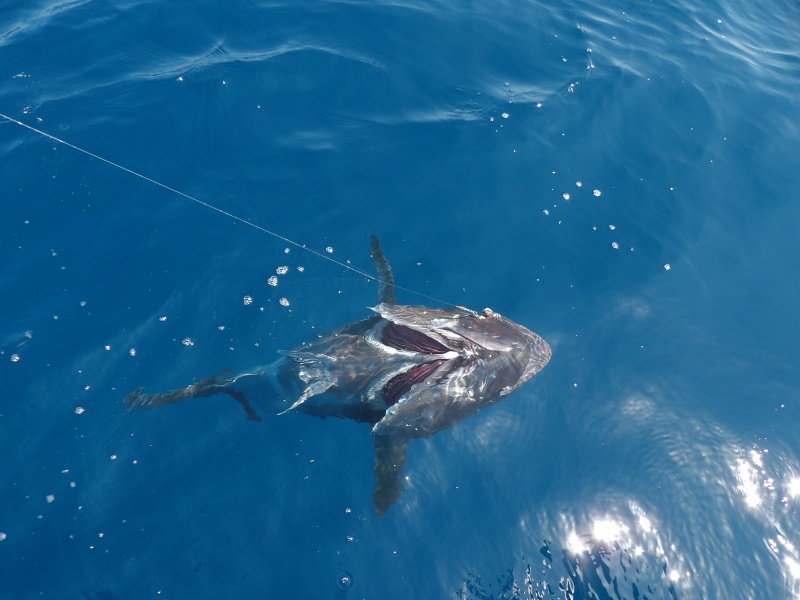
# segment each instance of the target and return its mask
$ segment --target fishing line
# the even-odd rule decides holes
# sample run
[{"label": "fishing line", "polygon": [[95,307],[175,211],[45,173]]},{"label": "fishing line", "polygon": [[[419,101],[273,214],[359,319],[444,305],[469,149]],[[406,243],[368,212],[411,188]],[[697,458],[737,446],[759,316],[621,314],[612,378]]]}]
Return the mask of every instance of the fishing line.
[{"label": "fishing line", "polygon": [[[387,284],[383,280],[348,264],[306,246],[286,237],[218,207],[167,185],[94,153],[4,114],[0,113],[0,117],[54,141],[130,174],[223,215],[274,237],[286,243],[311,253],[380,284]],[[398,289],[444,304],[458,308],[464,308],[460,306],[405,287],[394,284],[394,288]]]}]

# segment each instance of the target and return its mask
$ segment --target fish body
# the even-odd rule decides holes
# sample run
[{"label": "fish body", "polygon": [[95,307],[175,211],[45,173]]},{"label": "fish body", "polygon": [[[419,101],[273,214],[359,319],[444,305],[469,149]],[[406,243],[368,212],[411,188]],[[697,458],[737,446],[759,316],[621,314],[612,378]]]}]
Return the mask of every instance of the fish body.
[{"label": "fish body", "polygon": [[261,420],[241,390],[246,379],[270,377],[270,389],[295,400],[280,413],[299,412],[315,416],[347,418],[371,424],[376,455],[375,464],[376,483],[373,498],[376,514],[381,517],[401,495],[408,442],[415,438],[424,438],[451,427],[485,407],[500,401],[540,371],[550,361],[551,348],[539,335],[487,308],[481,314],[465,309],[443,309],[396,304],[393,277],[378,240],[372,236],[372,256],[380,279],[379,304],[371,310],[376,314],[327,333],[292,350],[280,352],[281,358],[271,367],[237,375],[220,375],[167,394],[143,395],[140,389],[125,398],[128,408],[151,408],[192,398],[225,393],[242,404],[250,419]]}]

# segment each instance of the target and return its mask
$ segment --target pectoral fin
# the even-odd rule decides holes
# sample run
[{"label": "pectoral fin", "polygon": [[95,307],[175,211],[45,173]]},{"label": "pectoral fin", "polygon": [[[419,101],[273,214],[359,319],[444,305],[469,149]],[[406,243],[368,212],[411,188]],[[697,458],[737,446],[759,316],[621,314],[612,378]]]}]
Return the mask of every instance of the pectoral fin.
[{"label": "pectoral fin", "polygon": [[297,375],[301,381],[305,384],[305,388],[300,397],[289,407],[279,413],[281,415],[293,410],[304,403],[310,398],[324,393],[337,384],[336,374],[332,372],[332,365],[335,360],[324,354],[295,350],[292,351],[279,351],[279,353],[289,358],[300,365]]},{"label": "pectoral fin", "polygon": [[405,466],[408,441],[395,436],[373,435],[375,450],[375,464],[374,468],[376,480],[373,496],[374,511],[379,518],[383,517],[388,509],[398,500],[405,486],[402,474]]},{"label": "pectoral fin", "polygon": [[298,399],[288,408],[278,413],[279,416],[293,410],[307,401],[311,397],[322,394],[335,385],[335,381],[324,379],[313,382],[309,384]]}]

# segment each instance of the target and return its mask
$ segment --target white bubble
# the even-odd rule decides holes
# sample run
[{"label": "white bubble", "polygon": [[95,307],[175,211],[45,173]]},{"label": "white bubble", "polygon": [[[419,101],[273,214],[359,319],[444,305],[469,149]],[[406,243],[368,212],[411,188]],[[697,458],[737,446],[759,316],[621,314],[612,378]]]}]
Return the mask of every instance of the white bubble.
[{"label": "white bubble", "polygon": [[289,300],[286,298],[280,298],[279,303],[283,306],[289,306]]},{"label": "white bubble", "polygon": [[117,459],[117,455],[113,454],[109,456],[110,460],[115,460]]},{"label": "white bubble", "polygon": [[582,182],[581,181],[577,181],[576,184],[577,187],[581,187],[582,186]]},{"label": "white bubble", "polygon": [[326,252],[331,253],[333,253],[334,250],[333,249],[331,246],[327,246],[329,247],[326,247]]},{"label": "white bubble", "polygon": [[671,265],[667,263],[667,264],[664,265],[664,269],[668,271],[669,270],[671,269]]},{"label": "white bubble", "polygon": [[288,266],[281,266],[276,269],[276,273],[279,275],[282,275],[288,272],[289,268]]},{"label": "white bubble", "polygon": [[509,118],[510,114],[505,112],[501,114],[502,118],[507,119]]},{"label": "white bubble", "polygon": [[111,346],[109,345],[105,345],[104,348],[107,352],[108,351],[111,349]]},{"label": "white bubble", "polygon": [[167,316],[161,316],[160,318],[159,316],[159,321],[162,322],[166,321],[167,320]]},{"label": "white bubble", "polygon": [[182,344],[185,346],[192,346],[195,344],[194,343],[191,339],[187,337],[182,340]]},{"label": "white bubble", "polygon": [[616,226],[612,224],[611,224],[607,227],[612,231],[616,229]]},{"label": "white bubble", "polygon": [[0,541],[3,541],[7,539],[7,534],[3,532],[0,532]]},{"label": "white bubble", "polygon": [[278,284],[278,278],[275,276],[270,276],[267,281],[268,285],[273,286],[277,286]]},{"label": "white bubble", "polygon": [[596,198],[597,197],[601,196],[601,191],[597,189],[596,188],[593,192],[593,194]]},{"label": "white bubble", "polygon": [[565,193],[561,196],[565,199],[563,200],[570,200],[570,194],[568,193]]},{"label": "white bubble", "polygon": [[305,270],[303,266],[298,266],[297,268],[298,272],[304,272],[304,270]]},{"label": "white bubble", "polygon": [[252,296],[246,295],[243,298],[243,304],[246,306],[252,304],[253,300]]},{"label": "white bubble", "polygon": [[619,248],[619,244],[616,242],[612,242],[612,248],[617,249]]},{"label": "white bubble", "polygon": [[20,360],[20,356],[17,354],[12,354],[10,358],[11,361],[13,362],[17,362]]},{"label": "white bubble", "polygon": [[51,503],[55,500],[55,496],[51,494],[46,495],[46,499],[47,503]]},{"label": "white bubble", "polygon": [[134,348],[130,348],[129,351],[129,355],[131,356],[135,356],[136,354],[136,349]]}]

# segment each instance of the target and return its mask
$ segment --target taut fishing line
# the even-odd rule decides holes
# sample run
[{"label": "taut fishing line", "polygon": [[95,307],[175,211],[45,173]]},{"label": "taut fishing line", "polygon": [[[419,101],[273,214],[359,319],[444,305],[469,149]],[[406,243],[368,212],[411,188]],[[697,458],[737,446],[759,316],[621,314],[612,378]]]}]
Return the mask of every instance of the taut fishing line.
[{"label": "taut fishing line", "polygon": [[[276,238],[286,243],[308,252],[378,283],[387,284],[381,279],[343,262],[306,246],[243,218],[167,185],[94,153],[4,114],[0,112],[0,117],[47,138],[105,163],[198,204]],[[463,307],[425,294],[405,287],[394,284],[394,288],[402,290],[440,303],[459,308]]]}]

